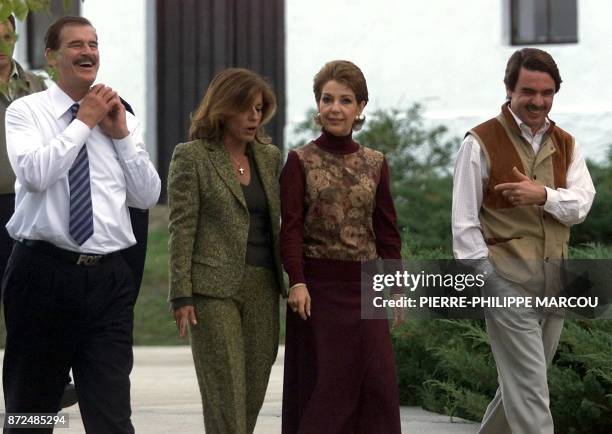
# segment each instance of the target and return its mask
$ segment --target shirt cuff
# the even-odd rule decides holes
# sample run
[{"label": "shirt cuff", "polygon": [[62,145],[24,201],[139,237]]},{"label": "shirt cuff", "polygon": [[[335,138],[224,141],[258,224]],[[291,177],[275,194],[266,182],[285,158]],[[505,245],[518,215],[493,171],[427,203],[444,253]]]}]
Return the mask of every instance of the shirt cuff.
[{"label": "shirt cuff", "polygon": [[114,144],[116,150],[120,157],[123,161],[127,161],[135,158],[138,153],[138,149],[131,134],[127,134],[129,135],[124,138],[120,139],[113,139]]},{"label": "shirt cuff", "polygon": [[560,194],[557,190],[549,188],[550,187],[545,187],[547,195],[547,197],[546,201],[543,206],[543,209],[548,212],[552,212],[556,207],[560,200]]},{"label": "shirt cuff", "polygon": [[87,139],[91,132],[91,129],[83,122],[78,119],[74,119],[67,127],[63,132],[63,134],[69,141],[74,143],[78,145],[82,145]]}]

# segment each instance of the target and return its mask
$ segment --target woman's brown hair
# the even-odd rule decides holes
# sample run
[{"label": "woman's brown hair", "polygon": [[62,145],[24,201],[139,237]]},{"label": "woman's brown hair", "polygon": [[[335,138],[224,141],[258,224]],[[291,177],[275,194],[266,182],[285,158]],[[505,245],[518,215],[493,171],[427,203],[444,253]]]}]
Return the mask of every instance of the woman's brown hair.
[{"label": "woman's brown hair", "polygon": [[276,98],[270,84],[259,75],[249,70],[241,68],[229,68],[217,73],[210,83],[202,100],[191,116],[191,124],[189,132],[190,140],[202,139],[207,141],[216,142],[221,141],[223,137],[223,126],[225,121],[232,116],[250,109],[258,93],[262,93],[263,106],[262,121],[254,139],[261,143],[270,143],[270,139],[265,133],[263,127],[273,116],[277,108]]},{"label": "woman's brown hair", "polygon": [[[326,63],[314,77],[313,89],[317,105],[321,99],[322,89],[327,82],[333,80],[350,88],[355,94],[357,105],[364,101],[367,105],[368,99],[368,90],[365,78],[360,68],[350,61],[342,60],[336,60]],[[353,130],[359,130],[365,121],[365,116],[360,119],[356,119],[353,123]],[[314,120],[318,122],[318,117]]]}]

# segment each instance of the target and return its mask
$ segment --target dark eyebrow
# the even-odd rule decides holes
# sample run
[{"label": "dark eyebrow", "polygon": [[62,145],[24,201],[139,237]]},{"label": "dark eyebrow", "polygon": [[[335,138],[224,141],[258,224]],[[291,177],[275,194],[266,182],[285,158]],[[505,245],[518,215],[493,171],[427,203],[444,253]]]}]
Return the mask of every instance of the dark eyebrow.
[{"label": "dark eyebrow", "polygon": [[[347,97],[351,98],[354,96],[350,94],[343,94],[339,96],[342,97]],[[323,91],[322,96],[332,96],[332,94],[330,93],[324,92]]]},{"label": "dark eyebrow", "polygon": [[[519,89],[523,91],[537,92],[535,89],[528,86],[523,86]],[[547,92],[552,91],[554,92],[555,90],[552,86],[551,88],[547,88],[542,90],[541,92]]]},{"label": "dark eyebrow", "polygon": [[83,43],[85,44],[89,44],[93,43],[98,44],[98,41],[96,40],[87,40],[79,39],[75,39],[66,42],[67,45]]}]

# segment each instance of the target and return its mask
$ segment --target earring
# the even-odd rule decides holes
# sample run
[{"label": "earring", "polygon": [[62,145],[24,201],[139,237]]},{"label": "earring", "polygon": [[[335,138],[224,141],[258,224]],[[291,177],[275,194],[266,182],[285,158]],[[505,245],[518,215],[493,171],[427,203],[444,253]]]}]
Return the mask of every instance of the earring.
[{"label": "earring", "polygon": [[353,131],[360,131],[365,121],[365,115],[361,114],[357,116],[356,116],[352,126]]}]

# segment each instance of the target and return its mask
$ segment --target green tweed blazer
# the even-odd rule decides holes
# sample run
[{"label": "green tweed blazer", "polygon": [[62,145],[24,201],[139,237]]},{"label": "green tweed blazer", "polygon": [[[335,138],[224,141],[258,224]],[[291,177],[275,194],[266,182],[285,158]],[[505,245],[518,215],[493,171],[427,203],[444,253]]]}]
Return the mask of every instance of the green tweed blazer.
[{"label": "green tweed blazer", "polygon": [[[218,297],[229,297],[237,292],[244,274],[249,224],[249,212],[240,184],[235,175],[227,152],[223,145],[197,140],[177,145],[173,154],[168,177],[170,276],[169,301],[197,294]],[[276,146],[253,143],[249,144],[253,152],[255,164],[267,198],[271,222],[271,231],[278,282],[281,293],[286,297],[279,247],[280,213],[279,178],[282,159],[280,151]]]}]

